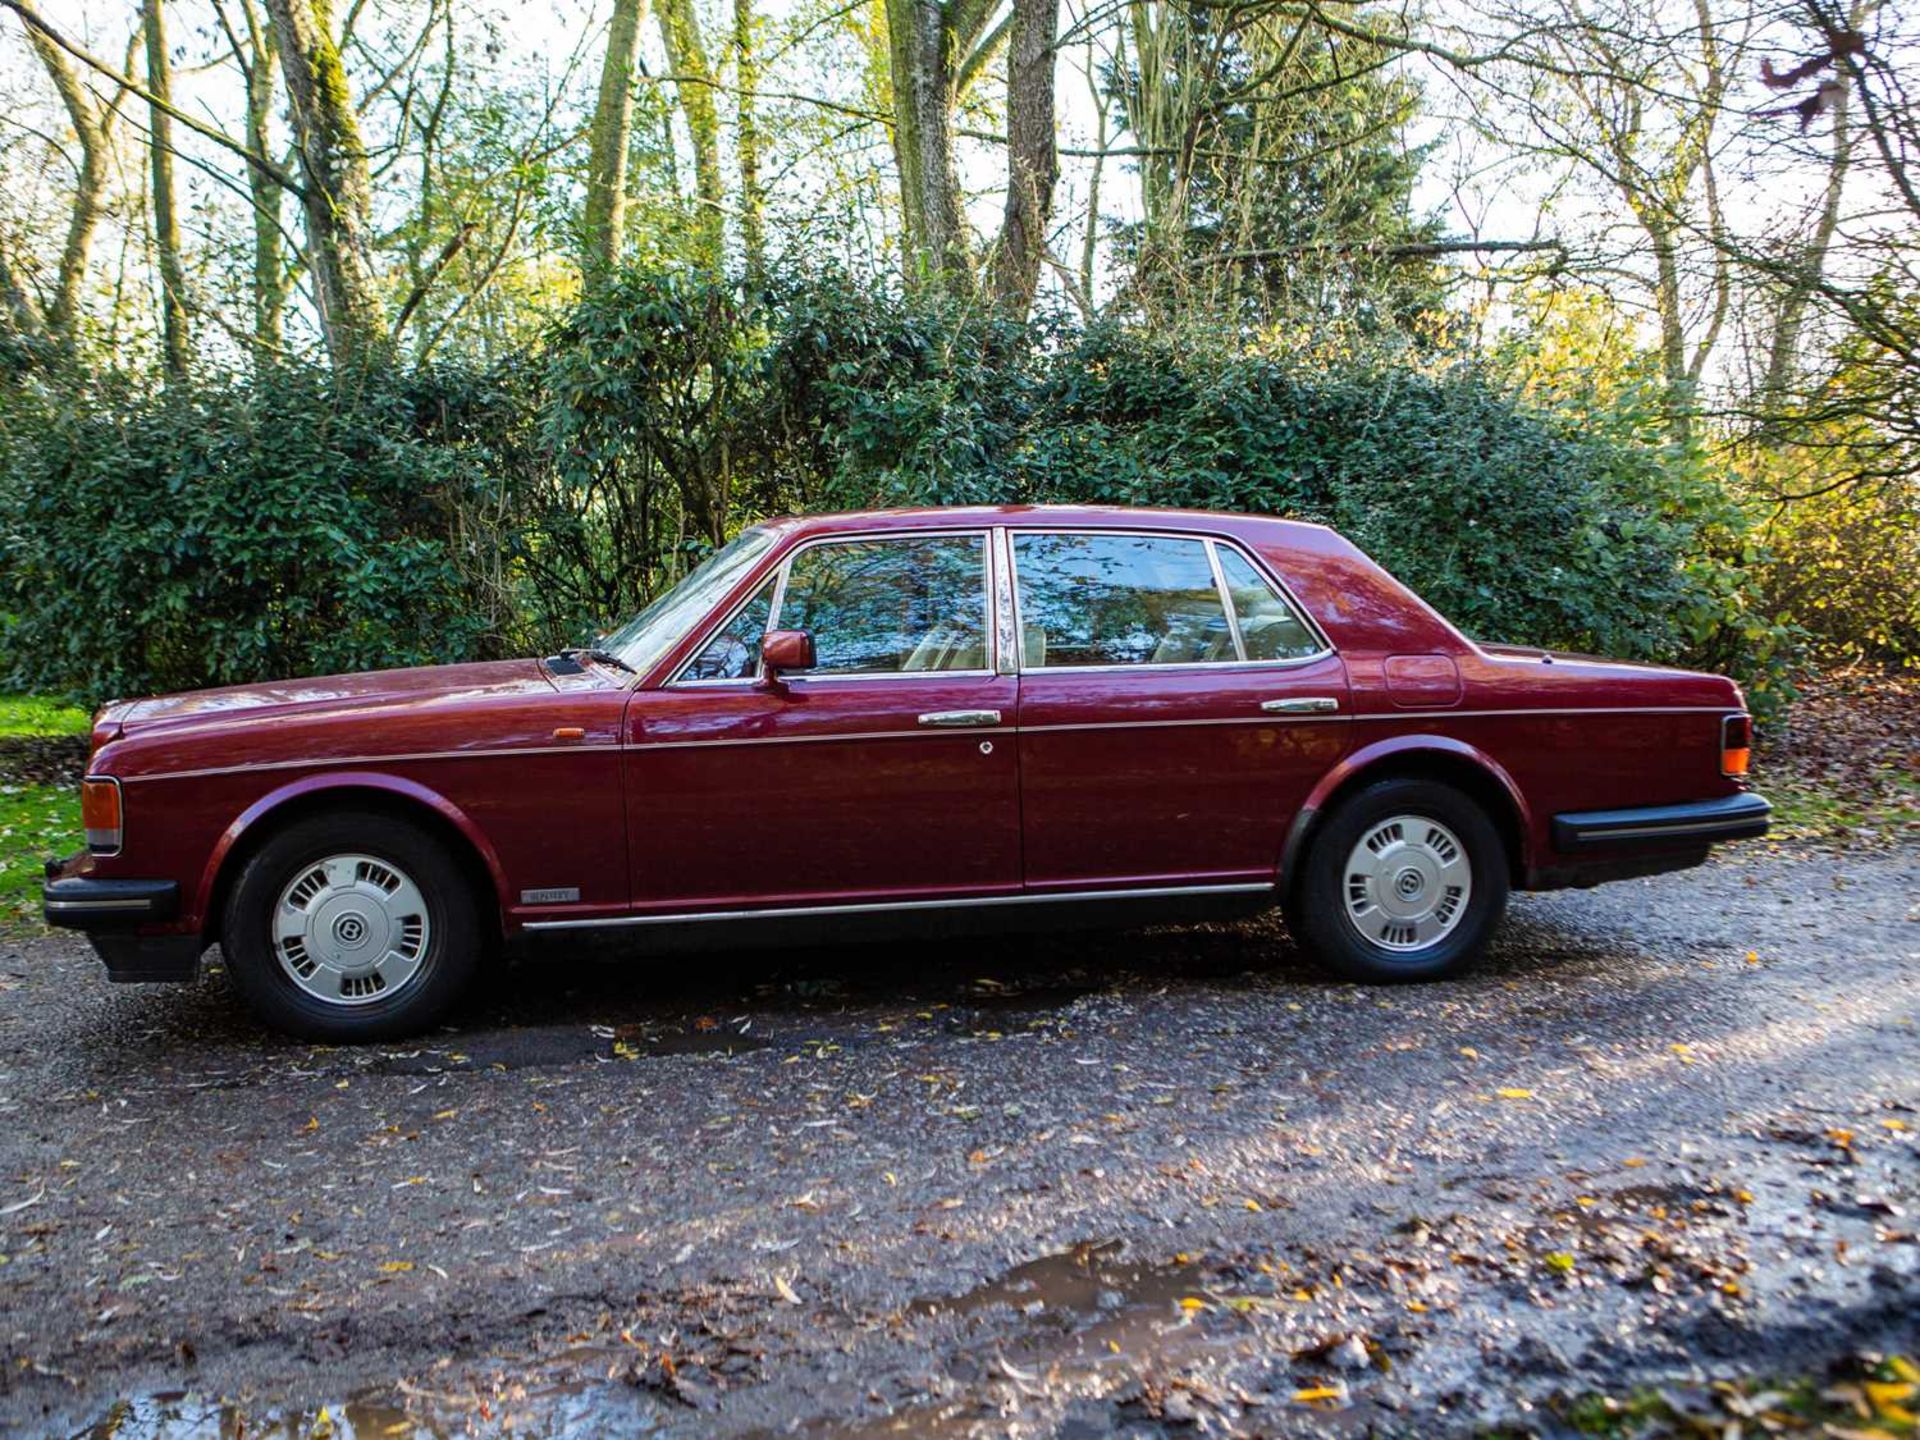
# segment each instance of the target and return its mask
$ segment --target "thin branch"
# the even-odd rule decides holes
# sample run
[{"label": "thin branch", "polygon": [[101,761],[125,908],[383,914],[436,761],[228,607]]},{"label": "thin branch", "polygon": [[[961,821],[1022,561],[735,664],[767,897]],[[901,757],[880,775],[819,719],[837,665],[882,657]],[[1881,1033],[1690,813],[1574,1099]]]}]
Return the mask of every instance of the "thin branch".
[{"label": "thin branch", "polygon": [[1385,243],[1375,242],[1307,242],[1292,246],[1223,252],[1194,257],[1189,263],[1195,266],[1288,258],[1305,254],[1329,254],[1373,257],[1397,260],[1430,258],[1463,253],[1506,253],[1565,252],[1566,246],[1559,239],[1536,240],[1460,240]]},{"label": "thin branch", "polygon": [[74,44],[19,0],[0,0],[0,4],[13,11],[24,23],[37,30],[56,46],[115,84],[207,139],[238,155],[287,190],[304,200],[307,192],[291,175],[230,137],[156,97],[149,90]]}]

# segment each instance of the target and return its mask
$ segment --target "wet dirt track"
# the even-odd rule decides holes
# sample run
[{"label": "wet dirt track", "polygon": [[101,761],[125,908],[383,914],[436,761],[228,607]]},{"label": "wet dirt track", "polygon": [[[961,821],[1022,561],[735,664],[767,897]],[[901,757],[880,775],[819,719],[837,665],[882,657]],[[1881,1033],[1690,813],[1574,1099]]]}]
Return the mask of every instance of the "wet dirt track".
[{"label": "wet dirt track", "polygon": [[530,948],[456,1027],[409,1047],[326,1051],[260,1035],[217,977],[192,989],[107,987],[85,946],[60,939],[0,944],[0,1431],[24,1434],[352,1434],[983,1435],[1455,1433],[1494,1423],[1552,1430],[1553,1398],[1702,1372],[1802,1370],[1863,1344],[1913,1349],[1920,1332],[1920,850],[1867,855],[1756,849],[1691,873],[1578,894],[1518,897],[1492,963],[1466,982],[1382,991],[1327,983],[1295,956],[1277,925],[661,960],[574,945]]}]

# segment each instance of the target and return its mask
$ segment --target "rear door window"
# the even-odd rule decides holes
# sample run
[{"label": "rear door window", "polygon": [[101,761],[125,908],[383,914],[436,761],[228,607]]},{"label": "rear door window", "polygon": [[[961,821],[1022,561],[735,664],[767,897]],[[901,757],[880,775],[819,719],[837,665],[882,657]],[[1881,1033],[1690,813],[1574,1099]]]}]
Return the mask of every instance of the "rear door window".
[{"label": "rear door window", "polygon": [[1012,536],[1025,667],[1032,669],[1075,667],[1229,663],[1239,660],[1234,634],[1217,584],[1205,539],[1120,533],[1017,532]]},{"label": "rear door window", "polygon": [[1294,608],[1246,558],[1228,544],[1215,546],[1223,578],[1232,601],[1247,660],[1254,661],[1282,661],[1311,657],[1326,648]]}]

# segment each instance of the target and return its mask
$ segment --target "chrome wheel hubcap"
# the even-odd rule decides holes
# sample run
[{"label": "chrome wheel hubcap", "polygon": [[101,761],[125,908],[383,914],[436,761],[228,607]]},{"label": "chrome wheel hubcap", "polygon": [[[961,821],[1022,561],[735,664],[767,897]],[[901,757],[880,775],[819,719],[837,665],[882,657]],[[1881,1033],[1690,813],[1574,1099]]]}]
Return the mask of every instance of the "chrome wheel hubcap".
[{"label": "chrome wheel hubcap", "polygon": [[286,975],[304,992],[330,1005],[355,1006],[392,996],[419,977],[427,951],[432,927],[425,896],[412,879],[390,861],[362,854],[332,855],[303,868],[282,892],[274,912],[273,939],[276,956]]},{"label": "chrome wheel hubcap", "polygon": [[1404,953],[1423,950],[1441,941],[1459,925],[1472,894],[1472,873],[1465,848],[1447,827],[1425,816],[1399,815],[1373,826],[1352,848],[1345,867],[1345,902],[1349,921],[1363,937],[1382,949]]}]

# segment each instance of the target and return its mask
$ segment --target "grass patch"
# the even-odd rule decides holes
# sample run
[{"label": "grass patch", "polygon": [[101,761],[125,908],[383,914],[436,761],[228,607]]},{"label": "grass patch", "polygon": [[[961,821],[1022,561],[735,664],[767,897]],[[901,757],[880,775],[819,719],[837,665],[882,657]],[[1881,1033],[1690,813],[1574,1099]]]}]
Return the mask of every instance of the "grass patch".
[{"label": "grass patch", "polygon": [[86,735],[92,719],[87,711],[46,697],[17,695],[0,695],[0,738]]},{"label": "grass patch", "polygon": [[43,861],[49,856],[63,856],[81,847],[80,799],[74,787],[31,784],[0,783],[0,930],[16,932],[40,930],[40,884],[43,877]]},{"label": "grass patch", "polygon": [[1775,805],[1774,837],[1838,841],[1851,845],[1889,844],[1920,837],[1920,674],[1896,669],[1856,667],[1809,678],[1782,724],[1761,727],[1754,774],[1756,788]]},{"label": "grass patch", "polygon": [[1578,1434],[1612,1440],[1753,1434],[1781,1436],[1846,1437],[1850,1440],[1902,1440],[1915,1434],[1914,1405],[1920,1401],[1920,1367],[1903,1355],[1861,1354],[1840,1359],[1823,1379],[1807,1374],[1769,1380],[1748,1378],[1641,1388],[1619,1397],[1590,1393],[1554,1405],[1561,1419]]},{"label": "grass patch", "polygon": [[1775,835],[1787,838],[1823,838],[1855,835],[1863,831],[1879,834],[1920,833],[1920,778],[1903,771],[1885,771],[1869,778],[1875,788],[1864,791],[1858,787],[1842,789],[1785,776],[1759,787],[1774,806]]}]

